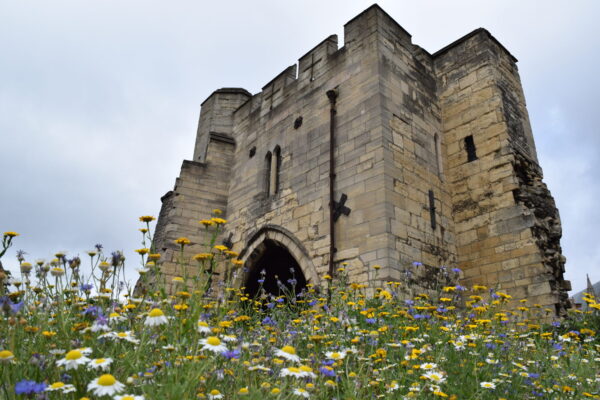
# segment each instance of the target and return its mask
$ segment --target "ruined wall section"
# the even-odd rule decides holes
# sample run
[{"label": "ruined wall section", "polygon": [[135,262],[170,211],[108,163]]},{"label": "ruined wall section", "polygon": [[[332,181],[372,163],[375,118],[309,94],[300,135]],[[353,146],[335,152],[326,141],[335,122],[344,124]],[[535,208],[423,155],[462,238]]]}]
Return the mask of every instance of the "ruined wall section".
[{"label": "ruined wall section", "polygon": [[[392,19],[384,18],[380,35],[379,59],[380,66],[385,167],[384,187],[388,208],[387,221],[390,234],[391,264],[390,275],[383,280],[409,281],[413,293],[438,289],[439,275],[449,271],[438,267],[455,265],[456,254],[451,198],[444,176],[443,155],[445,151],[434,71],[433,60],[427,52],[411,43],[411,36]],[[414,261],[425,264],[417,268],[413,267]]]},{"label": "ruined wall section", "polygon": [[530,229],[541,256],[541,264],[536,263],[528,266],[531,271],[532,281],[538,294],[537,302],[546,305],[555,304],[556,314],[564,314],[568,305],[568,292],[571,288],[570,281],[564,281],[565,261],[560,244],[562,229],[559,213],[551,194],[543,180],[542,170],[539,165],[523,92],[516,66],[512,60],[505,56],[500,58],[497,70],[497,80],[502,99],[502,111],[507,127],[510,144],[514,152],[513,168],[517,177],[519,188],[513,191],[515,202],[525,208],[525,213],[533,217],[533,224]]},{"label": "ruined wall section", "polygon": [[[192,241],[191,246],[186,246],[182,261],[189,263],[193,255],[208,250],[206,246],[210,238],[199,221],[211,217],[213,209],[221,209],[225,214],[227,210],[227,200],[235,143],[232,133],[233,111],[248,99],[249,93],[243,89],[233,88],[224,88],[216,91],[202,104],[193,160],[184,160],[173,190],[167,193],[163,198],[154,238],[155,249],[161,253],[161,270],[170,290],[172,278],[184,273],[177,263],[180,257],[180,247],[174,241],[180,237],[186,237]],[[200,273],[192,260],[188,273],[194,275]]]},{"label": "ruined wall section", "polygon": [[[558,292],[553,292],[546,269],[543,265],[539,242],[534,236],[532,228],[536,222],[531,210],[521,202],[515,200],[515,191],[519,191],[523,184],[515,170],[517,154],[528,152],[528,160],[535,160],[535,149],[526,115],[525,107],[514,58],[485,30],[479,29],[434,54],[444,134],[447,147],[448,180],[451,187],[459,266],[464,267],[465,285],[478,283],[509,292],[516,299],[527,298],[533,303],[551,307],[560,302]],[[471,136],[476,152],[476,159],[469,161],[467,140]],[[508,80],[506,71],[511,71]]]},{"label": "ruined wall section", "polygon": [[182,261],[191,264],[187,270],[189,276],[194,276],[200,273],[194,261],[190,261],[194,254],[209,251],[206,246],[211,237],[199,222],[202,218],[210,218],[213,209],[218,208],[226,212],[229,183],[234,146],[233,141],[214,136],[209,138],[206,164],[187,160],[183,162],[180,175],[177,179],[174,190],[164,198],[158,223],[154,244],[156,248],[161,254],[161,270],[166,281],[168,291],[172,289],[172,277],[183,275],[183,269],[178,263],[181,256],[180,246],[174,242],[178,237],[186,237],[191,240],[191,245],[185,247]]}]

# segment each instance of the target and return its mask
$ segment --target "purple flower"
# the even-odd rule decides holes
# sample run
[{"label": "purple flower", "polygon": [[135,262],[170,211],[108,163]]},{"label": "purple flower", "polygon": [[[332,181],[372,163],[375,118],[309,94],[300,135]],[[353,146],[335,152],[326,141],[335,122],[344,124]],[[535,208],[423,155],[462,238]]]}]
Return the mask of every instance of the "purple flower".
[{"label": "purple flower", "polygon": [[5,311],[4,312],[8,314],[10,312],[13,314],[17,314],[24,305],[24,302],[22,301],[18,303],[14,303],[10,300],[8,296],[3,296],[1,297],[0,298],[0,309]]},{"label": "purple flower", "polygon": [[42,382],[38,383],[34,381],[27,380],[23,380],[16,383],[15,388],[15,393],[18,395],[22,394],[27,395],[31,395],[39,393],[44,391],[48,384]]},{"label": "purple flower", "polygon": [[333,368],[327,366],[323,366],[319,368],[319,372],[324,375],[328,377],[335,377],[336,375],[334,370],[333,369]]},{"label": "purple flower", "polygon": [[267,316],[262,320],[262,324],[265,325],[276,325],[276,323],[271,317]]},{"label": "purple flower", "polygon": [[421,262],[415,261],[411,264],[415,267],[418,267],[424,265]]},{"label": "purple flower", "polygon": [[230,350],[222,352],[221,355],[226,358],[230,360],[231,359],[239,359],[241,355],[240,351],[236,349],[232,350]]},{"label": "purple flower", "polygon": [[376,319],[374,318],[366,318],[365,320],[367,324],[374,324],[376,323]]},{"label": "purple flower", "polygon": [[452,268],[452,272],[457,273],[459,273],[463,271],[459,268]]},{"label": "purple flower", "polygon": [[91,284],[83,284],[80,286],[80,290],[84,292],[87,291],[89,291],[93,289],[93,285]]}]

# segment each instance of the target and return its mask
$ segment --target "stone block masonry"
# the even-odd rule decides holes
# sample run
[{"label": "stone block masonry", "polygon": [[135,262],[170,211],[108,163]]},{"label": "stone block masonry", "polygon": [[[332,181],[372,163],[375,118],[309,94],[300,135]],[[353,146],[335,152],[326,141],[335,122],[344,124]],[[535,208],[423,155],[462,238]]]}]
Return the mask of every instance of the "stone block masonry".
[{"label": "stone block masonry", "polygon": [[[163,196],[154,245],[163,255],[162,271],[167,278],[178,275],[176,237],[185,236],[193,240],[185,254],[186,258],[204,250],[205,234],[198,221],[220,207],[229,221],[224,237],[231,237],[232,246],[244,262],[245,274],[240,274],[237,285],[251,287],[257,268],[266,268],[269,274],[283,276],[289,265],[278,265],[283,248],[308,283],[319,285],[332,266],[345,266],[352,282],[366,283],[372,290],[391,280],[404,282],[406,295],[436,290],[445,266],[463,268],[463,285],[481,284],[553,309],[558,314],[564,313],[569,285],[563,278],[565,260],[560,251],[560,218],[549,191],[543,183],[515,58],[487,31],[479,28],[432,55],[412,42],[411,36],[376,4],[344,25],[344,44],[341,48],[335,35],[324,40],[253,95],[241,88],[219,88],[202,103],[193,160],[184,162],[174,189]],[[345,193],[347,210],[334,221],[334,256],[330,258],[330,184],[337,202]],[[337,95],[334,111],[326,93],[333,90]],[[334,150],[330,152],[330,132],[334,131]],[[332,156],[336,174],[329,170]],[[382,266],[374,275],[372,265]],[[414,268],[415,260],[424,264]]]}]

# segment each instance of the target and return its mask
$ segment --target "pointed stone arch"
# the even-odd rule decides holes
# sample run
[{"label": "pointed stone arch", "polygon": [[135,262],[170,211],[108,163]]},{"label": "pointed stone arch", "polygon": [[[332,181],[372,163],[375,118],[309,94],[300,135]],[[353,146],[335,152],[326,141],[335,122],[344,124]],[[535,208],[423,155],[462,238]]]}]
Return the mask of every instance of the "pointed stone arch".
[{"label": "pointed stone arch", "polygon": [[243,260],[247,272],[243,275],[238,283],[239,286],[243,286],[246,282],[261,257],[265,247],[275,245],[286,250],[296,262],[303,275],[306,282],[319,287],[320,279],[313,263],[308,253],[300,241],[290,232],[281,226],[273,225],[266,225],[250,235],[245,247],[238,257]]}]

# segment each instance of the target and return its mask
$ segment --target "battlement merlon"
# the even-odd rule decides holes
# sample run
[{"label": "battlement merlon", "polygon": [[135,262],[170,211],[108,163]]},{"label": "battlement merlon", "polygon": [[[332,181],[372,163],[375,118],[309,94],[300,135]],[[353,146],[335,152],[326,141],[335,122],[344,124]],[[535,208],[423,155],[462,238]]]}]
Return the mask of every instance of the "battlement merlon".
[{"label": "battlement merlon", "polygon": [[210,133],[216,133],[228,136],[232,136],[233,126],[233,113],[237,109],[250,98],[252,97],[251,93],[242,88],[222,88],[215,91],[205,100],[201,103],[201,107],[195,146],[194,150],[193,161],[202,162],[206,162]]}]

